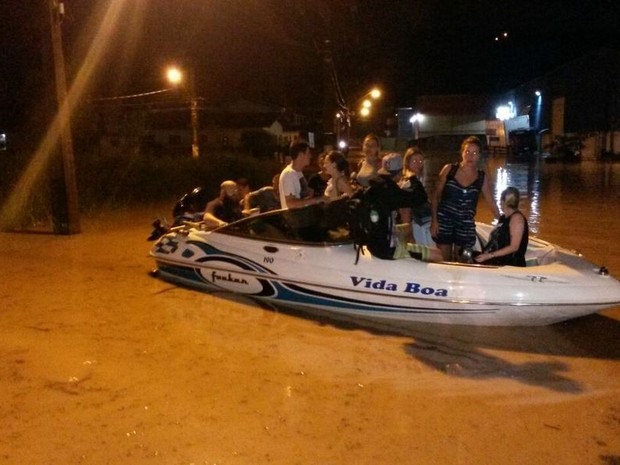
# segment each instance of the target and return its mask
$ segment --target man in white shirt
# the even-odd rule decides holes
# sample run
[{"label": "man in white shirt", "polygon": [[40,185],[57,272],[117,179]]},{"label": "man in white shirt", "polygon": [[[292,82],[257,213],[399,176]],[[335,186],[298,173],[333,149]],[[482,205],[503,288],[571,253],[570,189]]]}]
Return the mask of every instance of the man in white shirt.
[{"label": "man in white shirt", "polygon": [[313,197],[312,190],[308,188],[303,172],[303,169],[309,165],[311,161],[311,153],[309,144],[304,141],[297,141],[290,146],[289,153],[292,159],[291,163],[282,170],[279,180],[279,192],[281,208],[298,208],[313,204],[320,203],[322,199]]}]

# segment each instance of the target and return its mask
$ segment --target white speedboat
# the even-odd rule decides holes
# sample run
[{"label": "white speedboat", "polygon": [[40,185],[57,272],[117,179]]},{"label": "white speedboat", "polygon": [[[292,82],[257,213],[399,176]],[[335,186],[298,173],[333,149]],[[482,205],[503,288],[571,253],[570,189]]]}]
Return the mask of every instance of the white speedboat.
[{"label": "white speedboat", "polygon": [[[349,317],[466,325],[503,326],[526,326],[545,325],[597,312],[620,304],[620,282],[611,276],[604,267],[596,266],[577,253],[535,238],[530,238],[527,254],[527,267],[501,267],[449,262],[426,262],[415,259],[381,260],[363,251],[358,254],[350,238],[345,214],[333,204],[291,210],[281,210],[250,217],[211,231],[202,230],[198,224],[175,227],[160,238],[149,252],[156,262],[158,276],[165,280],[207,291],[217,289],[243,294],[293,308],[309,311],[329,311]],[[487,238],[493,226],[479,223],[479,248]]]}]

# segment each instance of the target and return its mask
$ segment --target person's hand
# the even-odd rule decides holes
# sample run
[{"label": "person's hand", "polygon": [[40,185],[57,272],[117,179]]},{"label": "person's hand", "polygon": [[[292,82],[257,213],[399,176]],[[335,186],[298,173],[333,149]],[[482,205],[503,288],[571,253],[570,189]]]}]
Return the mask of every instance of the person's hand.
[{"label": "person's hand", "polygon": [[243,210],[242,213],[245,217],[253,216],[258,214],[260,213],[260,209],[259,207],[255,207],[247,210]]},{"label": "person's hand", "polygon": [[487,261],[493,258],[495,258],[492,252],[485,252],[474,257],[474,260],[478,263],[486,262]]}]

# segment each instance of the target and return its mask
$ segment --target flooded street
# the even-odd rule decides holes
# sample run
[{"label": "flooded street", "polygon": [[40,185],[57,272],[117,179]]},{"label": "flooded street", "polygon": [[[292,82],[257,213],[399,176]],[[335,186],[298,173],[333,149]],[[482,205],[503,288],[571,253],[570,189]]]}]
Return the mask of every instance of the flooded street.
[{"label": "flooded street", "polygon": [[[400,328],[354,323],[263,307],[242,297],[225,294],[206,294],[176,287],[149,276],[154,262],[146,255],[151,244],[145,241],[153,217],[169,214],[168,210],[145,208],[139,211],[109,213],[83,220],[83,233],[75,236],[0,233],[0,261],[3,277],[0,287],[0,464],[389,464],[620,464],[620,308],[551,326],[536,328],[481,328],[414,324]],[[579,164],[511,164],[500,158],[488,160],[488,170],[500,190],[512,184],[525,194],[522,207],[536,236],[578,250],[596,264],[605,264],[613,276],[620,277],[618,242],[620,227],[620,165],[585,161]],[[435,174],[445,160],[428,157],[427,172]],[[481,203],[478,219],[490,220],[487,206]]]}]

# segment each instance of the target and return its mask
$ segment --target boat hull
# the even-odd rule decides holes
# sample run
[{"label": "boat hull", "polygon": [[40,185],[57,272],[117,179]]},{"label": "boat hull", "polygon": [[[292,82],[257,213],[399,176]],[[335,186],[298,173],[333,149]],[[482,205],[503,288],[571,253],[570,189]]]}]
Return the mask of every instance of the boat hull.
[{"label": "boat hull", "polygon": [[534,249],[538,247],[540,256],[553,252],[555,259],[549,264],[523,268],[511,267],[493,267],[452,263],[429,263],[411,259],[388,261],[378,259],[366,253],[357,258],[352,244],[328,245],[305,245],[260,241],[213,231],[190,230],[169,233],[160,240],[151,251],[162,279],[206,291],[225,290],[288,307],[312,312],[327,311],[356,318],[398,321],[487,326],[529,326],[546,325],[597,312],[620,304],[620,283],[612,277],[598,273],[598,268],[574,253],[535,239],[531,241]]}]

